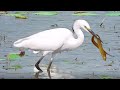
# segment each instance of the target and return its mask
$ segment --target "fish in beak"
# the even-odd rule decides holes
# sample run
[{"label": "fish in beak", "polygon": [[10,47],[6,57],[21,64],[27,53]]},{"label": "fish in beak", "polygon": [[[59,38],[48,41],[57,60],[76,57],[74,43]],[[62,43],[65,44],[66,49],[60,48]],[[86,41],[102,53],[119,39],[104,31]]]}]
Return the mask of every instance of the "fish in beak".
[{"label": "fish in beak", "polygon": [[97,34],[95,34],[92,30],[88,30],[94,37],[98,39],[103,43],[102,41]]}]

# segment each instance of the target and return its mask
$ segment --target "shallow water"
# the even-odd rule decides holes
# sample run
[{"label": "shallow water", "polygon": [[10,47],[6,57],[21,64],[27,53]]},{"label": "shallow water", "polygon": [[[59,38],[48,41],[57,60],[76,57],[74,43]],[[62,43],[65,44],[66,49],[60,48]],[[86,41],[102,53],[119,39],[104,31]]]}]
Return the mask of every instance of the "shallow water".
[{"label": "shallow water", "polygon": [[[102,58],[97,48],[92,44],[91,40],[91,36],[90,34],[83,31],[85,36],[85,40],[83,44],[77,49],[73,51],[68,52],[64,52],[60,54],[57,54],[57,55],[54,59],[52,66],[57,67],[52,69],[53,71],[52,73],[51,71],[52,77],[52,78],[71,79],[73,78],[78,79],[97,79],[101,78],[101,75],[105,75],[116,79],[116,78],[120,78],[120,61],[119,57],[120,53],[120,41],[119,43],[120,37],[120,30],[119,32],[120,26],[119,27],[120,21],[120,17],[118,16],[105,16],[106,12],[108,11],[97,11],[95,12],[101,15],[93,16],[77,16],[71,15],[75,12],[71,11],[56,11],[60,14],[53,16],[41,16],[32,14],[33,12],[37,12],[38,11],[34,11],[32,12],[28,12],[27,17],[28,15],[28,19],[17,19],[13,16],[9,16],[1,15],[0,18],[0,58],[7,58],[4,56],[10,53],[15,52],[19,52],[17,48],[13,47],[13,42],[21,38],[26,37],[35,33],[49,29],[59,27],[64,27],[70,29],[71,29],[73,24],[75,20],[80,19],[84,19],[88,21],[93,31],[99,35],[104,43],[103,46],[108,53],[116,57],[113,57],[107,56],[107,61],[102,60]],[[23,57],[18,60],[14,61],[11,61],[10,65],[20,64],[23,67],[20,69],[10,69],[6,70],[2,67],[6,65],[6,60],[0,60],[0,78],[9,79],[9,78],[16,79],[35,79],[34,73],[33,70],[34,65],[40,57],[41,55],[37,54],[37,55],[32,53],[32,51],[26,49],[26,56]],[[48,78],[46,71],[46,67],[44,67],[48,64],[50,56],[51,55],[47,55],[41,63],[41,68],[43,69],[43,73],[38,76],[41,78]],[[100,27],[102,20],[106,17],[104,24],[103,22],[104,27]],[[15,13],[11,11],[10,11],[7,13]],[[110,63],[113,62],[112,64]]]}]

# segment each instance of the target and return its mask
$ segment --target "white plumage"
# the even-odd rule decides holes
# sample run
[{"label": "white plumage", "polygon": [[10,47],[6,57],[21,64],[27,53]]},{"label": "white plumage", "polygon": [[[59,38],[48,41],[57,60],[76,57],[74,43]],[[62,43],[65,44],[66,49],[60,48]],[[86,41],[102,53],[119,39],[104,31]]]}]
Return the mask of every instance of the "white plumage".
[{"label": "white plumage", "polygon": [[72,34],[68,29],[62,28],[56,28],[58,29],[54,29],[43,31],[33,35],[19,40],[14,43],[14,46],[17,47],[29,48],[35,50],[49,51],[53,50],[52,51],[57,49],[63,45],[63,41],[64,43],[65,41],[68,37],[72,36]]},{"label": "white plumage", "polygon": [[[49,71],[50,67],[51,66],[54,54],[64,51],[72,50],[79,47],[83,42],[84,40],[84,35],[82,31],[81,32],[81,28],[94,35],[95,35],[93,31],[90,28],[89,23],[88,25],[87,21],[83,20],[76,20],[73,26],[74,33],[69,30],[70,29],[62,28],[57,28],[44,31],[40,32],[36,34],[34,34],[28,37],[20,39],[13,43],[15,44],[12,44],[16,47],[21,48],[27,48],[33,50],[34,53],[38,53],[39,51],[42,52],[42,56],[39,61],[34,65],[37,66],[33,69],[38,72],[38,71],[42,71],[39,67],[38,65],[40,62],[44,57],[46,55],[49,53],[52,53],[52,55],[50,63],[47,70]],[[51,76],[49,74],[51,72],[48,72],[48,74],[51,79]],[[77,38],[74,37],[74,34],[76,34]]]}]

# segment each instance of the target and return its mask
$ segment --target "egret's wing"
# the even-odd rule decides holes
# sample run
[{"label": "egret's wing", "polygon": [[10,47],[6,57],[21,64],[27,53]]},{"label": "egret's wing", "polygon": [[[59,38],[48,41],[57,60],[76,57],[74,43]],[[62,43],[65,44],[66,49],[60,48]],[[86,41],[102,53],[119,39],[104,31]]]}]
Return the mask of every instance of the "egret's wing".
[{"label": "egret's wing", "polygon": [[19,46],[26,48],[28,48],[36,50],[55,50],[62,46],[64,42],[68,37],[72,35],[72,34],[68,29],[62,28],[56,28],[58,29],[45,30],[47,31],[40,32],[36,34],[29,36],[29,37],[18,40],[20,42],[21,40],[21,43],[19,43]]},{"label": "egret's wing", "polygon": [[56,37],[58,37],[56,36],[63,34],[61,35],[68,36],[66,35],[71,34],[73,33],[69,30],[65,28],[55,28],[57,29],[52,29],[40,32],[32,35],[27,38],[29,38],[42,37],[53,37],[51,36]]}]

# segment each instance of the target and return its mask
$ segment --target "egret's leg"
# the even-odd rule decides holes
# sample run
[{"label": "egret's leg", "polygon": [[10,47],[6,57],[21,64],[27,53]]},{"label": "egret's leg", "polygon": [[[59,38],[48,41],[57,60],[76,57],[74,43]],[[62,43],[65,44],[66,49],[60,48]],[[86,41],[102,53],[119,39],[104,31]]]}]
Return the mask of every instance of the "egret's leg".
[{"label": "egret's leg", "polygon": [[39,73],[41,72],[37,72],[36,74],[35,72],[35,79],[39,79]]},{"label": "egret's leg", "polygon": [[52,56],[48,66],[47,71],[49,77],[51,80],[50,69],[50,68],[52,64],[53,60],[53,56]]},{"label": "egret's leg", "polygon": [[40,72],[44,72],[40,69],[39,64],[44,57],[45,56],[42,56],[35,65],[35,66]]}]

